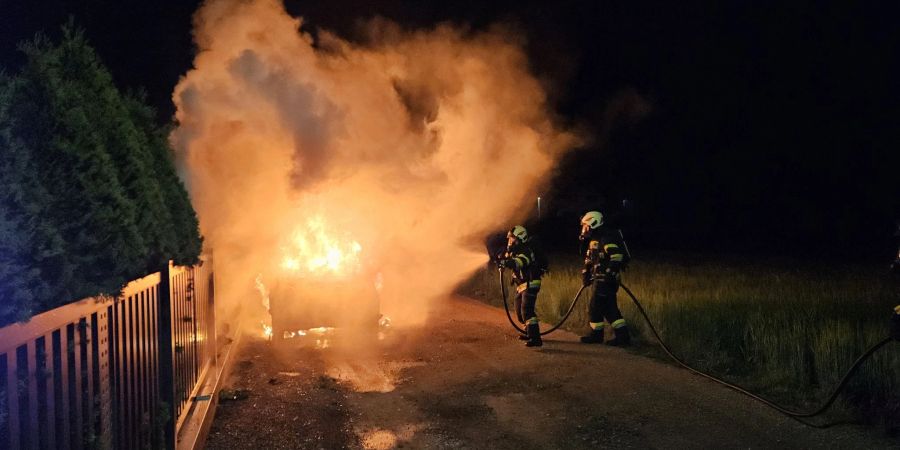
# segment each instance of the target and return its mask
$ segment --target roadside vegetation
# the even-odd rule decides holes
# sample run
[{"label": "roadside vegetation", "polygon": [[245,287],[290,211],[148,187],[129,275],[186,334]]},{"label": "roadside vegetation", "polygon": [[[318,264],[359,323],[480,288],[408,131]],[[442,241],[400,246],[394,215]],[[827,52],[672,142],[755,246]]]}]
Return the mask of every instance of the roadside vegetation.
[{"label": "roadside vegetation", "polygon": [[[812,410],[828,396],[858,356],[874,344],[887,337],[891,308],[900,301],[900,280],[888,276],[886,268],[803,263],[792,261],[748,261],[682,256],[633,261],[622,282],[632,290],[673,352],[695,368],[741,385],[796,410]],[[889,343],[863,365],[828,416],[832,420],[859,420],[884,426],[891,435],[900,432],[900,343]],[[577,257],[556,257],[538,298],[538,314],[545,326],[559,321],[580,286],[580,268]],[[645,322],[626,293],[620,289],[618,302],[637,339],[633,351],[668,360],[657,344]],[[460,288],[461,292],[502,308],[496,269],[485,267]],[[564,328],[580,333],[587,331],[589,292],[587,288]]]},{"label": "roadside vegetation", "polygon": [[197,261],[202,245],[197,218],[186,191],[176,173],[172,151],[167,140],[168,130],[155,122],[155,112],[147,105],[142,93],[122,93],[82,33],[71,25],[65,26],[59,44],[41,35],[19,46],[26,58],[22,68],[0,67],[0,326],[28,319],[32,315],[84,297],[117,293],[127,281],[157,270],[169,260],[188,265]]}]

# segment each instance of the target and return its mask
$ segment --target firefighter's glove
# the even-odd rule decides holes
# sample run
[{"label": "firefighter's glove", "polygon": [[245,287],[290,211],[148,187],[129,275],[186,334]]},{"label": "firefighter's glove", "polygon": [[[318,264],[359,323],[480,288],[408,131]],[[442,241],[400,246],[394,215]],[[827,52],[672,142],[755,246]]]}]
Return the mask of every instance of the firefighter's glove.
[{"label": "firefighter's glove", "polygon": [[588,286],[592,283],[592,279],[591,275],[589,271],[583,270],[582,273],[582,282],[583,286]]},{"label": "firefighter's glove", "polygon": [[900,341],[900,305],[895,307],[894,313],[892,316],[891,321],[890,336],[895,340]]},{"label": "firefighter's glove", "polygon": [[510,259],[504,259],[500,261],[501,266],[504,267],[511,269],[515,269],[516,268],[516,264],[514,260]]}]

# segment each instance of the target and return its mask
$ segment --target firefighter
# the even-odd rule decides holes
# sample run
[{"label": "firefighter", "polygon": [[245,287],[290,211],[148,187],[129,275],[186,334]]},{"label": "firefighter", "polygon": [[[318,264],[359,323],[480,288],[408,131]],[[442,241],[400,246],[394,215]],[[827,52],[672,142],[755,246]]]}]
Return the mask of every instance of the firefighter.
[{"label": "firefighter", "polygon": [[535,253],[529,244],[530,239],[526,229],[521,224],[510,229],[507,235],[507,250],[500,262],[502,266],[511,269],[513,273],[513,281],[516,286],[516,293],[515,304],[517,317],[520,322],[526,325],[526,334],[519,338],[526,341],[526,347],[538,347],[542,346],[539,324],[535,309],[537,296],[541,286],[541,278],[542,272],[537,266]]},{"label": "firefighter", "polygon": [[589,211],[581,220],[582,227],[580,239],[588,244],[582,273],[584,286],[593,285],[593,293],[589,306],[590,334],[581,337],[581,342],[591,344],[604,342],[604,326],[608,323],[613,329],[615,337],[605,344],[616,346],[626,346],[630,344],[630,336],[627,324],[617,305],[617,292],[619,287],[620,273],[626,261],[627,252],[621,235],[617,230],[604,226],[604,215],[598,211]]},{"label": "firefighter", "polygon": [[892,338],[897,341],[900,341],[900,304],[894,307],[894,312],[891,319],[891,324],[890,333]]}]

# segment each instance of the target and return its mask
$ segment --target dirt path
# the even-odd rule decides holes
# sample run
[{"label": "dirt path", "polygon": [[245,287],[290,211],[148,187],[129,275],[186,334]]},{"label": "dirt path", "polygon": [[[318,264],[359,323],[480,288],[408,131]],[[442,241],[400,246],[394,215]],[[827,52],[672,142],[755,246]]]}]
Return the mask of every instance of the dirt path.
[{"label": "dirt path", "polygon": [[[208,442],[209,449],[324,448],[483,448],[487,449],[574,448],[898,448],[900,442],[880,436],[878,431],[843,425],[822,431],[803,426],[735,393],[676,368],[614,348],[581,345],[572,333],[556,332],[547,339],[542,349],[527,349],[511,334],[502,311],[467,299],[451,299],[431,315],[433,324],[424,330],[394,330],[381,340],[342,342],[340,331],[322,336],[311,335],[291,343],[284,352],[276,352],[263,340],[247,340],[226,390],[246,389],[246,399],[221,403]],[[374,351],[343,351],[354,344]]]}]

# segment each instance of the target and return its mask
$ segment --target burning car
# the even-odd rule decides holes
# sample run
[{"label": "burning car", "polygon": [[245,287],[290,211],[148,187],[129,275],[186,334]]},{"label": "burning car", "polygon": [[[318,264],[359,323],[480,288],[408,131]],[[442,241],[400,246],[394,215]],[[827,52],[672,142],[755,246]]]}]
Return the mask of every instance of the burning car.
[{"label": "burning car", "polygon": [[330,327],[377,327],[379,318],[378,282],[381,278],[371,270],[366,270],[361,261],[362,245],[348,236],[330,231],[321,216],[311,218],[294,232],[289,241],[282,249],[283,257],[277,275],[268,281],[264,294],[271,317],[271,335],[276,341],[313,328]]}]

